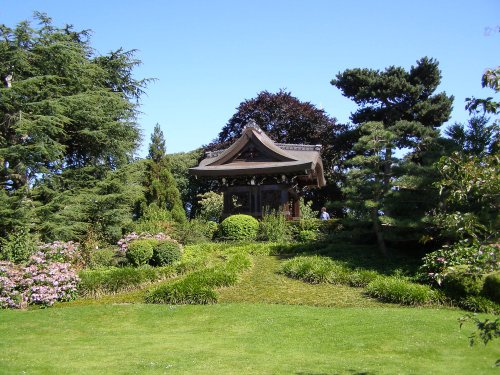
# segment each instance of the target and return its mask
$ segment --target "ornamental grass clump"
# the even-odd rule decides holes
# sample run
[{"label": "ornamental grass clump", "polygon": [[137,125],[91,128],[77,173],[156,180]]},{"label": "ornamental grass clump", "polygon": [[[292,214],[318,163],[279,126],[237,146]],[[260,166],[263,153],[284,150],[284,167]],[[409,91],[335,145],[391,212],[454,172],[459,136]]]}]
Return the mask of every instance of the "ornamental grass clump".
[{"label": "ornamental grass clump", "polygon": [[343,284],[347,283],[349,270],[344,265],[334,261],[330,258],[319,256],[298,256],[284,262],[279,272],[291,277],[312,283],[322,283]]},{"label": "ornamental grass clump", "polygon": [[251,266],[251,261],[249,255],[237,253],[228,255],[225,263],[191,273],[184,278],[171,284],[163,285],[154,289],[149,291],[145,298],[146,303],[183,304],[212,304],[218,302],[218,295],[214,288],[227,287],[236,284],[239,278],[238,275]]},{"label": "ornamental grass clump", "polygon": [[399,276],[380,276],[368,284],[366,288],[367,294],[384,302],[395,303],[406,305],[425,305],[437,302],[439,301],[439,293],[427,285],[417,284],[409,281]]},{"label": "ornamental grass clump", "polygon": [[176,276],[177,272],[176,268],[172,266],[161,267],[153,268],[148,266],[141,268],[128,267],[92,270],[81,270],[80,275],[79,292],[82,296],[97,297],[104,294],[111,294],[136,289],[155,281],[161,280]]}]

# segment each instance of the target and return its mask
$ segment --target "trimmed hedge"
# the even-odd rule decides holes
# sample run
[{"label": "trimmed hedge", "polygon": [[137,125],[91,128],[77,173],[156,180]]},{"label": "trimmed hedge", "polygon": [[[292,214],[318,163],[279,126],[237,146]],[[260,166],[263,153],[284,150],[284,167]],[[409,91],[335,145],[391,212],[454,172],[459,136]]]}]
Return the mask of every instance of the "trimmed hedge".
[{"label": "trimmed hedge", "polygon": [[259,228],[259,222],[254,217],[247,215],[240,214],[236,215],[233,215],[225,219],[220,225],[220,233],[222,237],[227,239],[234,240],[255,240],[257,236]]}]

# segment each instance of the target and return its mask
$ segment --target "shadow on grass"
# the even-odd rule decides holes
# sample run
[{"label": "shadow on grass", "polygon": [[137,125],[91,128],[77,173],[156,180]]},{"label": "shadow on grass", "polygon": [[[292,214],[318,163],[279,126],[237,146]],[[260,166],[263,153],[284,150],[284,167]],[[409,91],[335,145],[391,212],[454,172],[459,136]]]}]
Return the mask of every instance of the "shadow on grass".
[{"label": "shadow on grass", "polygon": [[376,271],[380,273],[389,275],[397,273],[409,276],[415,275],[421,262],[421,255],[407,254],[399,249],[390,249],[389,256],[384,257],[375,245],[368,245],[354,244],[344,240],[329,239],[328,241],[320,241],[296,244],[276,245],[273,251],[281,258],[286,259],[298,255],[320,255],[329,257],[333,260],[344,263],[348,267],[354,269],[363,269]]}]

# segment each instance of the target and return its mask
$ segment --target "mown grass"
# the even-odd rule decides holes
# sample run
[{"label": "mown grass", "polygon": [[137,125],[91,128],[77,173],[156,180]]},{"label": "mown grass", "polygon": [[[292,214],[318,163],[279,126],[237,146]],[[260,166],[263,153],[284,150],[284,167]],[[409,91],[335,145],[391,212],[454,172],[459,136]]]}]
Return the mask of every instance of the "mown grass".
[{"label": "mown grass", "polygon": [[457,318],[461,316],[461,311],[411,308],[334,308],[255,304],[225,304],[206,306],[137,305],[107,305],[24,311],[0,311],[0,372],[8,374],[24,373],[49,374],[486,374],[499,372],[492,366],[499,352],[495,342],[488,345],[469,348],[467,338],[473,327],[458,328]]}]

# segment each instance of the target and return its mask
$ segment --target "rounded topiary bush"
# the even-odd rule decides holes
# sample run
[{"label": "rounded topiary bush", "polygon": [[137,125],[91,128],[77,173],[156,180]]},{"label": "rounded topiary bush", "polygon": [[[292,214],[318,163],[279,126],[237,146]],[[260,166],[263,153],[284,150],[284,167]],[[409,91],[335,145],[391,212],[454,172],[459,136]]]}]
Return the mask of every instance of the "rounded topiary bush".
[{"label": "rounded topiary bush", "polygon": [[257,236],[259,228],[259,222],[253,217],[248,215],[238,214],[239,215],[234,215],[227,218],[221,223],[220,228],[221,237],[234,240],[254,240]]},{"label": "rounded topiary bush", "polygon": [[172,241],[162,241],[155,245],[153,249],[153,254],[150,263],[154,266],[165,266],[173,263],[180,260],[182,254],[181,250],[181,246],[176,242]]},{"label": "rounded topiary bush", "polygon": [[158,241],[149,239],[145,239],[143,240],[137,240],[130,243],[127,251],[126,256],[130,263],[135,266],[139,266],[147,264],[153,255],[153,249]]},{"label": "rounded topiary bush", "polygon": [[500,271],[497,271],[486,276],[483,287],[483,294],[490,298],[490,299],[500,305]]}]

